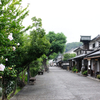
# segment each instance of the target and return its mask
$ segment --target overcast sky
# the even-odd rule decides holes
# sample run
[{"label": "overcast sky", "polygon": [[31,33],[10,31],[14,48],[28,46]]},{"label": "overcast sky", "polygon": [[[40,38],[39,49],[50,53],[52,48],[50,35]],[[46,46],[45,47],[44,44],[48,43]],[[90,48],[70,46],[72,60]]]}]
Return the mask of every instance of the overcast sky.
[{"label": "overcast sky", "polygon": [[23,0],[22,4],[25,6],[28,4],[26,3],[30,3],[29,10],[30,10],[29,15],[24,21],[24,25],[26,26],[31,24],[31,17],[37,16],[35,17],[43,19],[42,20],[43,27],[46,31],[47,34],[50,31],[54,31],[55,33],[62,32],[64,33],[67,38],[67,43],[75,42],[79,42],[80,40],[80,35],[87,35],[92,37],[90,38],[93,38],[100,34],[100,0]]}]

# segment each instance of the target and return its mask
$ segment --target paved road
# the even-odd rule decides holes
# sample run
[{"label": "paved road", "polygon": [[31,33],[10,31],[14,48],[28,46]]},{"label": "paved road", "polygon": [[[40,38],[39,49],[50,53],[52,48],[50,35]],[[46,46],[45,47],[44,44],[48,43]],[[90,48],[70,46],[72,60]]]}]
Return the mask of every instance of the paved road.
[{"label": "paved road", "polygon": [[40,75],[36,76],[36,80],[37,78],[35,85],[27,85],[15,96],[10,100],[100,100],[100,82],[98,81],[93,80],[86,77],[80,76],[77,75],[77,74],[69,72],[65,70],[61,69],[57,67],[50,67],[50,72],[48,73],[45,72],[44,75]]}]

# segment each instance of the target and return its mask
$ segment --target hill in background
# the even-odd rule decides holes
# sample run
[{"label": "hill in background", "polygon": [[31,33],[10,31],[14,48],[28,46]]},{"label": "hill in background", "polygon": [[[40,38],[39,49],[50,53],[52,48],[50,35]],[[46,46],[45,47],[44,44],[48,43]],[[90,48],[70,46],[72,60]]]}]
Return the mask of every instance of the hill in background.
[{"label": "hill in background", "polygon": [[78,47],[83,45],[83,43],[79,42],[74,42],[70,43],[67,43],[66,45],[65,52],[69,51],[70,50]]}]

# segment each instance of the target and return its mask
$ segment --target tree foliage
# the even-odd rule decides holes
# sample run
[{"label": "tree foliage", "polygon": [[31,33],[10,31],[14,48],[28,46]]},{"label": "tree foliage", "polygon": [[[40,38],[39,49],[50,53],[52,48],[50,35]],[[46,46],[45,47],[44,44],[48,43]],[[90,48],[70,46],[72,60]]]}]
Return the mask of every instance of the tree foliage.
[{"label": "tree foliage", "polygon": [[64,57],[63,61],[67,61],[67,60],[76,56],[76,54],[75,53],[69,54],[71,53],[67,53],[63,55]]},{"label": "tree foliage", "polygon": [[[23,0],[1,0],[0,5],[0,42],[0,68],[2,67],[5,69],[1,71],[0,70],[0,75],[2,79],[3,89],[3,96],[2,100],[7,99],[7,97],[12,90],[13,92],[13,90],[16,85],[16,78],[18,77],[19,73],[26,69],[29,64],[34,60],[41,57],[42,55],[47,53],[49,49],[50,45],[49,41],[47,40],[45,36],[45,32],[43,28],[42,30],[42,23],[40,18],[33,17],[32,20],[33,22],[31,26],[29,25],[26,29],[22,24],[22,22],[24,18],[28,15],[28,12],[27,7],[23,9],[21,7],[21,1]],[[35,28],[31,33],[31,35],[23,35],[23,33],[32,28],[34,27]],[[10,87],[12,88],[9,88]]]},{"label": "tree foliage", "polygon": [[58,54],[59,53],[55,53],[55,52],[51,54],[48,58],[50,59],[54,59]]},{"label": "tree foliage", "polygon": [[53,32],[49,32],[46,36],[49,41],[51,44],[49,51],[47,54],[47,56],[48,56],[55,52],[55,53],[59,53],[60,51],[60,53],[64,52],[66,40],[66,36],[62,33],[57,33],[57,34]]},{"label": "tree foliage", "polygon": [[66,52],[77,47],[81,46],[83,44],[80,42],[73,42],[71,43],[67,43],[66,45],[65,52]]}]

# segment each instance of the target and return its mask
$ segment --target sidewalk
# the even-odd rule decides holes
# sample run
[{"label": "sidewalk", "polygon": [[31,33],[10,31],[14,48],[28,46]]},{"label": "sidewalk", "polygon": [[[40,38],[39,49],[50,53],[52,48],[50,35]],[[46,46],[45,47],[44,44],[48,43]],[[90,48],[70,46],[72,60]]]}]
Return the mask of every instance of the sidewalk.
[{"label": "sidewalk", "polygon": [[[96,77],[86,76],[88,78],[93,80],[98,81],[100,82],[100,79],[94,78]],[[84,76],[80,73],[74,73],[76,74],[80,76],[86,77]],[[72,73],[74,72],[70,71],[68,71]]]}]

